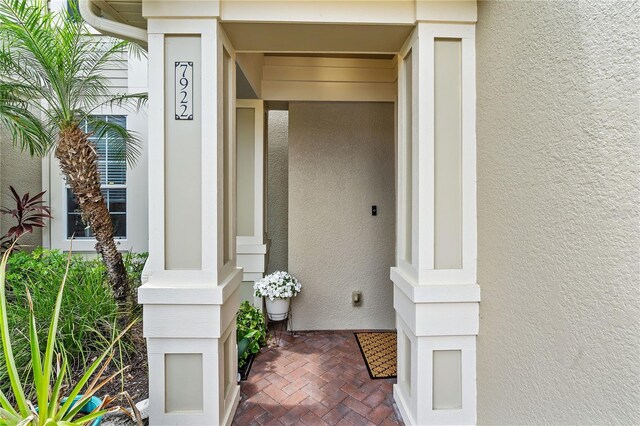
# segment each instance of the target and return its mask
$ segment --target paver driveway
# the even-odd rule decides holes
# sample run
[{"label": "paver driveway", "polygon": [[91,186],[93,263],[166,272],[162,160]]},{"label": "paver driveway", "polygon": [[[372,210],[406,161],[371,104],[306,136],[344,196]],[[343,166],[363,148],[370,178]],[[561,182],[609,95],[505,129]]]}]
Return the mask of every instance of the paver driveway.
[{"label": "paver driveway", "polygon": [[255,360],[247,381],[241,383],[241,400],[233,422],[234,425],[346,425],[397,425],[402,423],[393,407],[392,386],[396,379],[370,379],[353,333],[344,331],[330,332],[308,332],[291,335],[283,333],[278,347],[264,348]]}]

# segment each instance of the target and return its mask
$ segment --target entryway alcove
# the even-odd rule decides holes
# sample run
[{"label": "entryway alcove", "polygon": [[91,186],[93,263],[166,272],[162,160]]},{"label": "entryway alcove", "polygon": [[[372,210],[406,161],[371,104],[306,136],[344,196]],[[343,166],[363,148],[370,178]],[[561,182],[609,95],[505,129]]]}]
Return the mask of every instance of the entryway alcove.
[{"label": "entryway alcove", "polygon": [[[317,272],[323,282],[333,278],[322,269],[322,257],[335,256],[346,284],[324,293],[309,291],[308,316],[294,310],[294,322],[305,328],[317,320],[320,299],[336,295],[325,314],[336,323],[357,327],[355,317],[338,317],[353,308],[339,305],[346,298],[340,292],[358,279],[357,274],[392,282],[394,314],[385,313],[390,304],[376,304],[377,314],[366,320],[377,327],[376,318],[383,318],[398,330],[398,380],[392,394],[406,423],[475,423],[475,340],[477,336],[479,289],[476,283],[475,190],[475,4],[464,2],[457,8],[409,2],[401,14],[381,2],[356,2],[342,11],[328,10],[323,21],[309,14],[299,1],[285,11],[274,2],[252,3],[251,10],[241,8],[244,3],[223,1],[221,7],[201,7],[196,20],[171,3],[145,5],[145,16],[149,25],[149,68],[163,70],[150,78],[149,139],[160,142],[149,147],[149,177],[158,187],[150,188],[150,256],[146,270],[148,282],[140,288],[139,299],[145,306],[145,334],[149,348],[151,419],[159,424],[229,424],[239,402],[240,390],[236,383],[235,314],[242,297],[251,297],[250,284],[265,273],[269,254],[268,221],[265,228],[265,173],[264,104],[288,102],[289,118],[307,109],[306,115],[317,120],[323,115],[309,110],[322,103],[328,116],[351,103],[375,103],[375,108],[393,108],[392,118],[382,130],[383,116],[364,126],[377,131],[364,140],[373,141],[392,126],[393,149],[389,151],[374,148],[350,161],[360,176],[374,168],[388,170],[387,166],[360,164],[363,159],[394,155],[392,179],[376,180],[383,173],[371,173],[368,184],[350,197],[322,200],[323,188],[316,186],[337,176],[322,176],[321,162],[310,163],[292,185],[293,170],[289,169],[289,187],[288,254],[295,254],[298,245],[318,259],[299,268],[303,284],[306,273]],[[333,203],[354,207],[356,218],[344,228],[360,230],[336,245],[339,236],[307,242],[290,214],[299,194],[301,206],[320,201],[307,218]],[[175,101],[175,62],[193,63],[193,120],[177,120],[171,112]],[[397,223],[389,241],[357,239],[374,233],[364,228],[383,222],[393,210]],[[248,137],[252,151],[236,147],[238,107],[254,122]],[[203,383],[170,383],[164,380],[184,368],[202,370]],[[392,258],[391,268],[368,264],[366,255],[350,266],[347,259],[379,250]],[[396,189],[392,209],[386,199],[372,201],[376,194],[358,199],[369,188],[379,191],[388,184]],[[332,155],[357,146],[329,137],[328,143],[303,147],[325,149]],[[338,229],[340,215],[320,215],[315,231]],[[236,77],[244,78],[256,96],[253,100],[237,99]],[[185,410],[179,403],[179,387],[202,402]],[[376,291],[363,288],[363,302],[375,302]],[[296,257],[288,255],[287,269],[296,275]],[[296,187],[313,173],[318,177],[305,182],[311,191]],[[238,173],[238,158],[242,165],[255,165],[250,171]],[[337,190],[325,194],[347,196],[337,179]],[[303,128],[330,129],[308,120]],[[176,223],[177,217],[192,228],[188,234]],[[247,205],[237,196],[247,191],[252,194]],[[187,196],[193,208],[185,210],[179,201]],[[289,165],[294,167],[293,154],[302,154],[290,146]],[[331,166],[338,165],[348,155],[333,157]],[[345,111],[331,120],[337,124],[348,115]],[[370,215],[375,205],[379,216]]]}]

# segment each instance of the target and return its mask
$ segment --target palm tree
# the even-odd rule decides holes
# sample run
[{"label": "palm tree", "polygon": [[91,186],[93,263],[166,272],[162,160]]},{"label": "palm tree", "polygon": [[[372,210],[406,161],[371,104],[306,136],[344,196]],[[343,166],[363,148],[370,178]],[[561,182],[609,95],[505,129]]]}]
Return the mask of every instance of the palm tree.
[{"label": "palm tree", "polygon": [[[119,125],[91,114],[102,106],[129,104],[138,109],[147,96],[143,94],[110,94],[106,72],[123,53],[133,48],[129,43],[108,38],[91,36],[85,25],[73,9],[59,14],[50,12],[41,3],[24,0],[0,0],[0,125],[4,125],[12,136],[13,144],[33,155],[43,156],[52,151],[59,161],[61,170],[79,205],[83,219],[92,229],[97,241],[96,250],[102,256],[115,297],[122,302],[129,296],[128,280],[122,257],[116,246],[111,218],[102,193],[96,148],[89,138],[92,134],[99,137],[111,135],[122,142],[121,151],[131,165],[139,152],[136,136]],[[91,134],[83,131],[83,122],[92,129]]]}]

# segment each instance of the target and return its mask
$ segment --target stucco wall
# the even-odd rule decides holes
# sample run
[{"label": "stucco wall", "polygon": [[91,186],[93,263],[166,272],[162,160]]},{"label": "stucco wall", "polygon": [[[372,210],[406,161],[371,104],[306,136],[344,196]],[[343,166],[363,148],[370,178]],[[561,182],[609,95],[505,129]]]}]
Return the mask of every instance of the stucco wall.
[{"label": "stucco wall", "polygon": [[[289,271],[301,280],[304,289],[293,301],[293,327],[298,330],[321,329],[394,328],[394,315],[389,268],[394,264],[395,248],[394,141],[394,104],[384,103],[302,103],[290,103],[289,114]],[[352,306],[351,293],[355,290],[363,291],[362,306]],[[371,205],[377,205],[378,216],[371,216]]]},{"label": "stucco wall", "polygon": [[270,245],[268,257],[267,273],[271,273],[277,270],[288,270],[288,111],[273,110],[268,112],[267,183],[267,237],[270,241]]},{"label": "stucco wall", "polygon": [[478,280],[482,290],[478,347],[478,422],[484,424],[640,424],[640,174],[640,75],[640,2],[581,2],[479,2],[477,37],[478,249]]},{"label": "stucco wall", "polygon": [[[42,171],[42,160],[39,158],[33,158],[29,156],[28,152],[21,152],[19,148],[14,148],[11,141],[11,135],[7,130],[0,127],[0,205],[4,207],[11,208],[15,206],[9,187],[12,184],[20,196],[27,192],[32,196],[41,191],[42,185],[41,175]],[[20,243],[24,246],[37,246],[42,245],[42,229],[35,229],[33,233],[20,238]],[[15,224],[15,219],[7,215],[1,215],[0,224],[0,234],[3,235],[7,232],[9,228]]]}]

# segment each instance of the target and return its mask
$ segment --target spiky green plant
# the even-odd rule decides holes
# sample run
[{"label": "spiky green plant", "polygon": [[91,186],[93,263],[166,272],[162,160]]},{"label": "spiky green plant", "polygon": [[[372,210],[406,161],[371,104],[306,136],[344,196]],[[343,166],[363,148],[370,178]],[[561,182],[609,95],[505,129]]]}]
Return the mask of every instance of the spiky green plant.
[{"label": "spiky green plant", "polygon": [[[118,375],[120,371],[103,380],[102,376],[112,358],[113,345],[121,338],[122,334],[92,363],[78,382],[66,396],[61,393],[65,390],[64,381],[68,365],[66,359],[54,369],[55,357],[56,336],[62,301],[71,256],[69,255],[67,270],[60,285],[48,332],[47,341],[43,351],[39,343],[35,317],[32,310],[29,323],[29,331],[33,384],[36,394],[35,404],[27,399],[14,357],[7,315],[7,303],[5,289],[6,268],[11,249],[4,253],[0,265],[0,340],[11,385],[13,405],[5,394],[0,390],[0,426],[53,426],[86,425],[108,412],[103,408],[109,400],[105,400],[102,405],[87,415],[79,415],[80,411],[96,392]],[[33,305],[30,294],[27,289],[27,297],[29,305]],[[74,403],[75,398],[82,394],[79,400]]]},{"label": "spiky green plant", "polygon": [[[62,359],[69,359],[69,378],[78,377],[90,364],[95,356],[105,350],[122,329],[122,318],[140,319],[141,314],[137,308],[135,312],[124,311],[116,302],[105,279],[105,268],[99,259],[89,259],[75,254],[70,261],[58,324],[56,350]],[[31,251],[12,252],[7,264],[5,290],[8,297],[7,315],[12,336],[14,357],[19,367],[18,374],[25,379],[31,372],[28,329],[31,307],[27,302],[27,288],[32,298],[38,336],[41,341],[45,340],[60,283],[67,269],[68,255],[56,250],[47,250],[39,247]],[[125,265],[129,271],[132,287],[137,288],[139,284],[139,271],[145,257],[141,255],[124,253]],[[129,334],[118,343],[114,360],[116,366],[124,365],[136,349],[133,345]],[[10,391],[10,383],[0,349],[0,389],[6,393]],[[24,388],[27,398],[34,398],[35,390],[26,382]]]},{"label": "spiky green plant", "polygon": [[122,145],[121,150],[131,164],[140,152],[135,135],[121,126],[92,115],[101,107],[115,105],[128,105],[136,109],[142,106],[147,94],[112,94],[109,85],[108,70],[121,61],[123,54],[132,49],[136,50],[132,44],[106,37],[91,36],[82,20],[76,18],[73,10],[58,14],[47,11],[47,2],[23,0],[0,0],[0,122],[12,136],[13,144],[33,155],[43,156],[52,151],[59,161],[61,169],[78,202],[84,220],[92,229],[96,239],[96,250],[102,255],[115,296],[122,301],[129,295],[126,270],[115,242],[113,224],[100,187],[97,150],[81,126],[86,121],[94,136],[113,135]]}]

